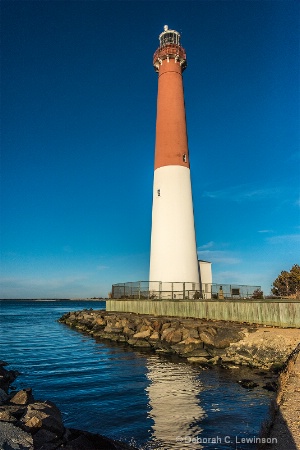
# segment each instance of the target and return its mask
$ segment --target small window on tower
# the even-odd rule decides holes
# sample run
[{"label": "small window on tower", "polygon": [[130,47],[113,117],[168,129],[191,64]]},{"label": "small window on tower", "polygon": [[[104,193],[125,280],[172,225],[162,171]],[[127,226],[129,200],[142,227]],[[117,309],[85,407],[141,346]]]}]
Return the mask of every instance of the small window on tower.
[{"label": "small window on tower", "polygon": [[160,189],[157,190],[157,195],[160,196]]},{"label": "small window on tower", "polygon": [[187,155],[185,154],[183,154],[183,162],[187,162]]}]

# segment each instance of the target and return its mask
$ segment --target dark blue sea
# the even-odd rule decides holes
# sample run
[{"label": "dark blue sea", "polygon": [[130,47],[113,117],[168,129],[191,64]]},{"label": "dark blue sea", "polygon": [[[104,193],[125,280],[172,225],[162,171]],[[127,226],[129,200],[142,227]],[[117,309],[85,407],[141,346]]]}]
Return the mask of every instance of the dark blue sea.
[{"label": "dark blue sea", "polygon": [[105,302],[95,301],[7,301],[0,301],[0,358],[8,362],[9,368],[22,372],[13,385],[18,389],[32,386],[35,399],[54,401],[62,412],[66,426],[96,432],[134,445],[138,448],[147,450],[160,449],[255,449],[255,444],[243,443],[243,439],[254,439],[258,437],[261,423],[267,416],[270,401],[274,394],[262,389],[263,379],[258,388],[251,390],[244,389],[236,382],[242,378],[250,378],[249,370],[203,369],[180,360],[161,356],[149,352],[135,351],[124,344],[113,344],[106,341],[98,342],[56,321],[66,312],[84,309],[105,309]]}]

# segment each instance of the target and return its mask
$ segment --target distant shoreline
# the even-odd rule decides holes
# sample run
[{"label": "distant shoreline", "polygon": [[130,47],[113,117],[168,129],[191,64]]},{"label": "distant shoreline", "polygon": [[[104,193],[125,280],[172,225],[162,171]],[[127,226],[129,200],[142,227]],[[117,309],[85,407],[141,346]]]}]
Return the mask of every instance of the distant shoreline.
[{"label": "distant shoreline", "polygon": [[0,301],[96,301],[105,301],[108,299],[106,298],[15,298],[13,299],[1,298]]}]

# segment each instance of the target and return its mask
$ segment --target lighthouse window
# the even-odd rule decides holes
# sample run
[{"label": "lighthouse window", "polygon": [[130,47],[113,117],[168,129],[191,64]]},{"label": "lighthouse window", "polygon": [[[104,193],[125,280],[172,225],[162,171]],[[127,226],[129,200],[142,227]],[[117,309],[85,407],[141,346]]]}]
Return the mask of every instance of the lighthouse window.
[{"label": "lighthouse window", "polygon": [[160,189],[157,190],[157,195],[160,196]]},{"label": "lighthouse window", "polygon": [[162,46],[170,44],[179,44],[179,36],[177,33],[169,32],[167,33],[163,33],[160,39],[161,43],[161,47]]},{"label": "lighthouse window", "polygon": [[185,154],[183,154],[183,162],[187,162],[187,155]]}]

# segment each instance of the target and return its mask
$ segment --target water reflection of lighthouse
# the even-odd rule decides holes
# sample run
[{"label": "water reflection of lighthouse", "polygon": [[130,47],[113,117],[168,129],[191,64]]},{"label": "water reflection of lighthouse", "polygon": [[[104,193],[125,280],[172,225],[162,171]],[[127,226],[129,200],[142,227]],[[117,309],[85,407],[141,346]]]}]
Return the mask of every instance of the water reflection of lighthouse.
[{"label": "water reflection of lighthouse", "polygon": [[[149,403],[150,409],[149,416],[154,422],[152,429],[152,441],[155,445],[154,449],[181,449],[185,448],[198,450],[202,448],[196,441],[202,430],[199,425],[205,414],[199,403],[199,393],[202,389],[202,385],[198,378],[199,371],[184,363],[173,363],[167,360],[157,359],[157,355],[149,358],[148,357],[147,366],[148,371],[147,376],[150,381],[150,383],[146,390],[149,398]],[[160,446],[163,441],[164,446]]]}]

